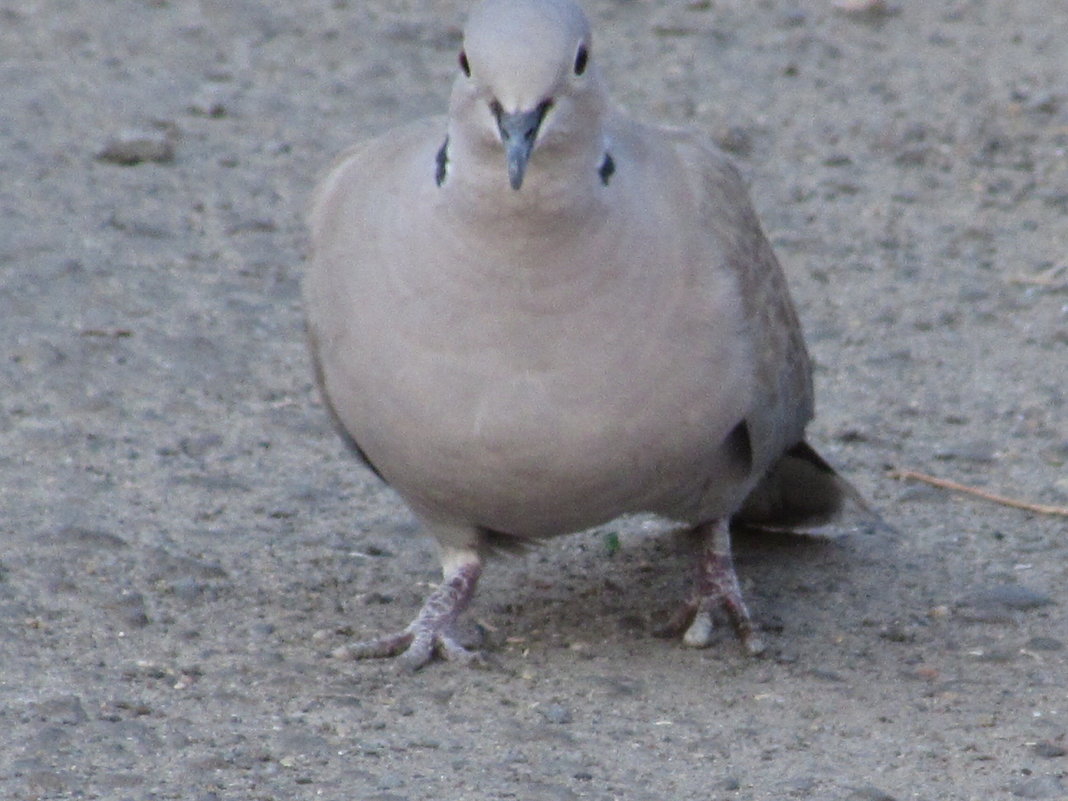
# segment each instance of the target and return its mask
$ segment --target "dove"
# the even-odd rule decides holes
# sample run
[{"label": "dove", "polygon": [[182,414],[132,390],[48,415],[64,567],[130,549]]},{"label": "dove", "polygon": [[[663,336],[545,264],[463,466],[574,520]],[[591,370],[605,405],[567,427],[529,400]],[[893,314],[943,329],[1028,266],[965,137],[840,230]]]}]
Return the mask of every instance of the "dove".
[{"label": "dove", "polygon": [[438,544],[443,579],[407,628],[343,648],[350,658],[398,657],[415,669],[438,657],[470,663],[481,657],[456,636],[457,619],[470,603],[487,556],[640,512],[690,527],[696,548],[693,590],[664,628],[692,646],[707,646],[724,612],[748,653],[766,648],[743,597],[731,553],[731,521],[772,528],[802,528],[834,519],[854,491],[804,439],[813,411],[811,366],[784,274],[762,230],[738,170],[703,134],[637,123],[614,107],[605,91],[587,17],[571,0],[485,0],[468,15],[447,116],[426,118],[349,148],[315,190],[310,217],[311,253],[304,279],[304,303],[312,361],[324,404],[343,438],[363,463],[396,491]]}]

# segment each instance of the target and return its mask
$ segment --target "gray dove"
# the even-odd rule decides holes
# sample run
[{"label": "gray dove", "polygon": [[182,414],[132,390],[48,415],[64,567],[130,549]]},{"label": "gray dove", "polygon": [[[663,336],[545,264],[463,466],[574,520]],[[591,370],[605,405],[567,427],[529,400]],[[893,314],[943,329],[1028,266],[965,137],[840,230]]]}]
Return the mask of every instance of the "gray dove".
[{"label": "gray dove", "polygon": [[695,647],[710,644],[715,613],[724,609],[745,648],[754,655],[765,648],[746,606],[732,562],[730,521],[776,528],[806,527],[831,520],[855,492],[803,439],[813,412],[811,366],[782,271],[751,206],[740,173],[703,135],[634,122],[611,106],[599,72],[588,21],[572,0],[485,0],[467,21],[447,118],[425,119],[349,149],[318,187],[310,217],[312,253],[304,284],[309,341],[321,394],[342,436],[365,464],[398,492],[439,545],[443,580],[405,630],[347,647],[355,658],[398,656],[418,668],[435,656],[470,662],[479,656],[459,643],[453,625],[471,600],[488,553],[599,525],[629,513],[652,513],[690,526],[698,546],[693,590],[666,627]]}]

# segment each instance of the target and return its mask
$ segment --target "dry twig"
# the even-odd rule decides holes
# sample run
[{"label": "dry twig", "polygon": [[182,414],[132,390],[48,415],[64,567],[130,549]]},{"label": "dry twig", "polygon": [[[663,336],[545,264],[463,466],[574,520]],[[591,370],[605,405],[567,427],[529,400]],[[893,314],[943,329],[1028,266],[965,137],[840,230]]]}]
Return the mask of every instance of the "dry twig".
[{"label": "dry twig", "polygon": [[1012,283],[1021,285],[1036,286],[1057,290],[1061,290],[1068,287],[1068,281],[1059,277],[1068,269],[1068,265],[1060,264],[1044,270],[1036,275],[1025,276],[1023,275],[1016,276],[1010,279]]},{"label": "dry twig", "polygon": [[1040,514],[1068,517],[1068,507],[1062,507],[1050,505],[1036,504],[993,493],[974,487],[909,469],[895,469],[890,471],[889,476],[901,480],[917,480],[941,488],[966,494],[994,502],[999,504]]}]

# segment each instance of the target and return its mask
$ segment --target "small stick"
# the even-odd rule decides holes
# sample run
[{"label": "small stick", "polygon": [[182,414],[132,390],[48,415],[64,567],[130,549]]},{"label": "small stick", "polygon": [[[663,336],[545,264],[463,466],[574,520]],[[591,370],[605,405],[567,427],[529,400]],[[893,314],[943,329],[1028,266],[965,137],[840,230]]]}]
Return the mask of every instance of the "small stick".
[{"label": "small stick", "polygon": [[1000,495],[953,481],[940,478],[908,469],[894,469],[889,472],[890,477],[902,480],[917,480],[937,487],[970,495],[994,502],[1003,505],[1041,514],[1068,517],[1068,507],[1036,504]]},{"label": "small stick", "polygon": [[1027,276],[1022,275],[1011,278],[1012,283],[1045,287],[1050,288],[1060,289],[1068,287],[1068,283],[1063,280],[1058,282],[1057,278],[1061,273],[1065,272],[1066,265],[1060,264],[1044,270],[1037,275]]},{"label": "small stick", "polygon": [[1057,281],[1054,277],[1034,276],[1018,276],[1010,279],[1012,283],[1020,285],[1033,286],[1037,286],[1047,288],[1060,289],[1068,287],[1068,282],[1062,281]]}]

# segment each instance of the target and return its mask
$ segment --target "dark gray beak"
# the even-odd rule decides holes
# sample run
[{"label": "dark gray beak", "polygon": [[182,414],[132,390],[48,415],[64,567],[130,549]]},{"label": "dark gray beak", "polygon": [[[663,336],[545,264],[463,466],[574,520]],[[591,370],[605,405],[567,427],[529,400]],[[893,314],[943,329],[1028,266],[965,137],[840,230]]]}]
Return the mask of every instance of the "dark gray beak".
[{"label": "dark gray beak", "polygon": [[523,181],[527,165],[537,138],[538,132],[545,116],[552,104],[550,100],[545,100],[532,110],[505,113],[499,104],[494,104],[493,110],[497,121],[502,143],[505,148],[510,186],[515,190],[519,190]]}]

